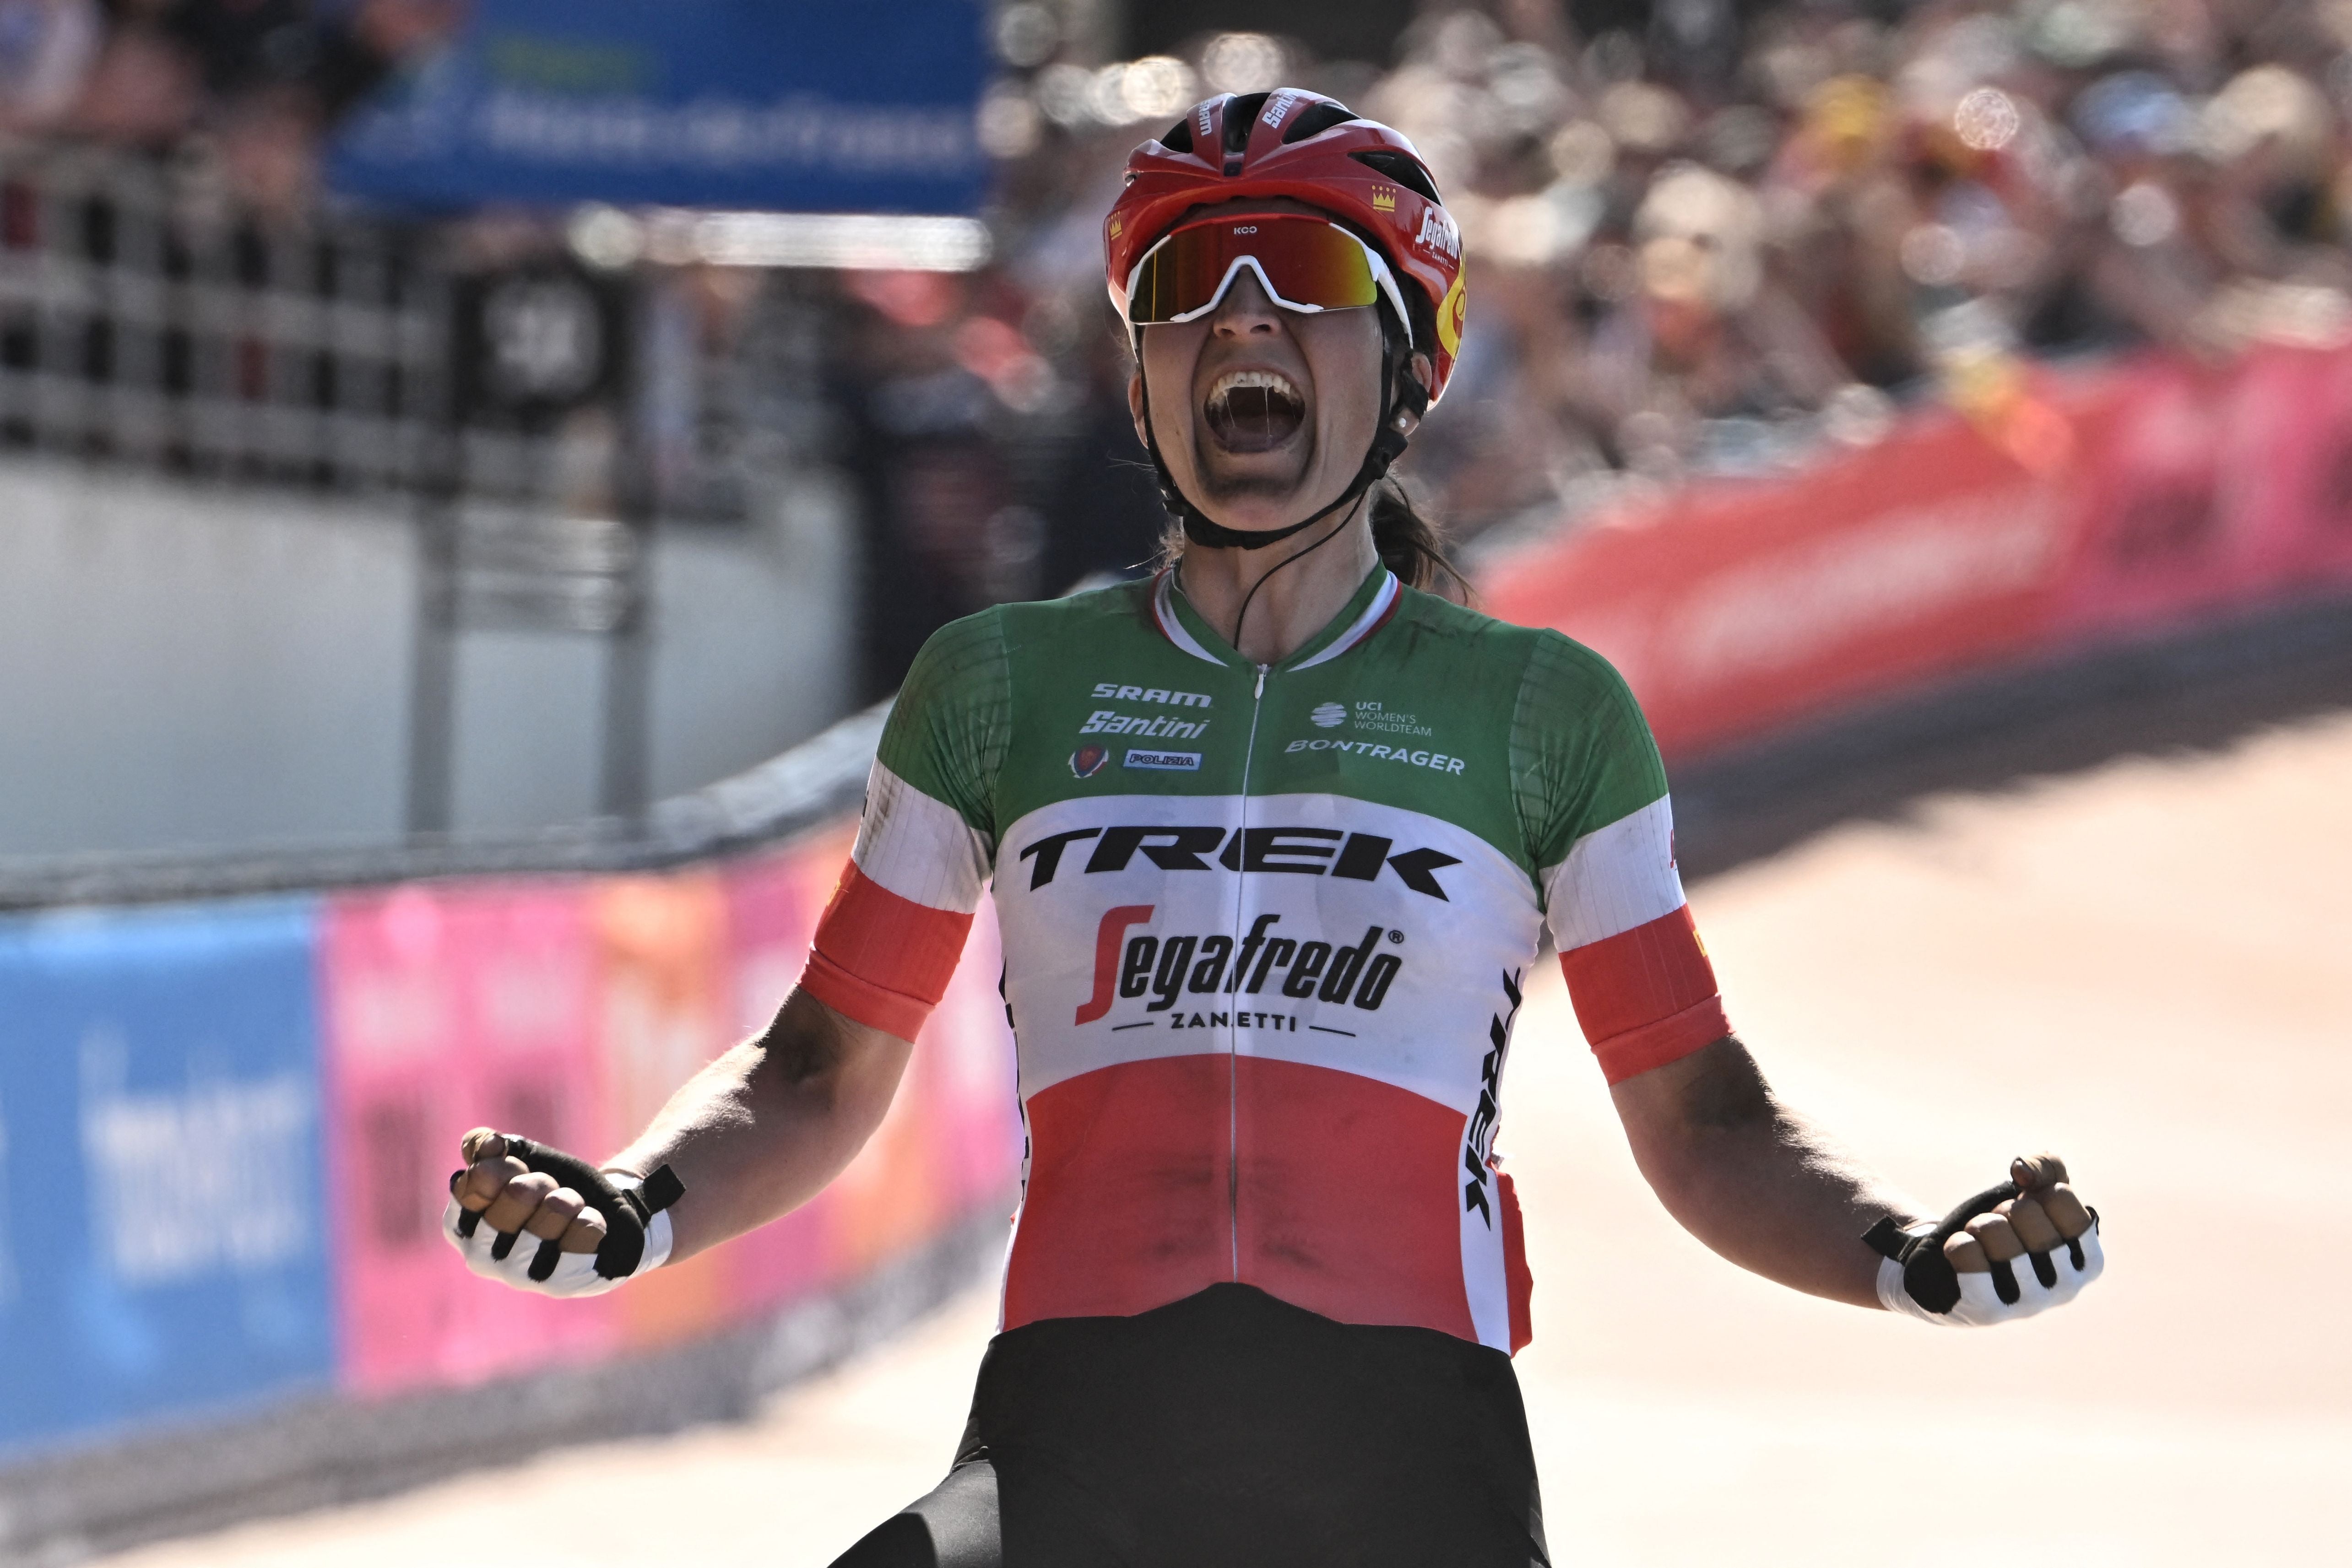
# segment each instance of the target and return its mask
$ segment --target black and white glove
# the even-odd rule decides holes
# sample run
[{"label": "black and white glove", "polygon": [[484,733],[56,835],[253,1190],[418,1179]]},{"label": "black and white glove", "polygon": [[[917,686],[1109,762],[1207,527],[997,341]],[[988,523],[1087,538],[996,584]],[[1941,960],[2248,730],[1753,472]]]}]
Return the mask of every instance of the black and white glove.
[{"label": "black and white glove", "polygon": [[667,1209],[684,1192],[683,1185],[667,1164],[644,1178],[609,1175],[573,1156],[512,1134],[504,1134],[505,1154],[572,1190],[604,1220],[605,1238],[594,1252],[564,1252],[559,1239],[544,1239],[521,1231],[498,1232],[483,1224],[484,1213],[463,1207],[455,1191],[467,1172],[454,1173],[442,1230],[473,1272],[520,1289],[558,1298],[598,1295],[665,1263],[672,1248],[672,1228]]},{"label": "black and white glove", "polygon": [[1969,1220],[2000,1211],[2024,1197],[2016,1182],[2006,1182],[1973,1196],[1939,1220],[1902,1228],[1892,1216],[1881,1219],[1862,1239],[1883,1256],[1875,1289],[1885,1308],[1944,1326],[1985,1326],[2021,1319],[2068,1301],[2102,1273],[2104,1263],[2096,1209],[2081,1209],[2088,1223],[2075,1237],[2063,1234],[2075,1207],[2070,1192],[2060,1215],[2043,1216],[2057,1239],[2043,1250],[2026,1250],[2011,1260],[1985,1259],[1989,1267],[1980,1270],[1957,1269],[1944,1249],[1947,1239],[1969,1228]]}]

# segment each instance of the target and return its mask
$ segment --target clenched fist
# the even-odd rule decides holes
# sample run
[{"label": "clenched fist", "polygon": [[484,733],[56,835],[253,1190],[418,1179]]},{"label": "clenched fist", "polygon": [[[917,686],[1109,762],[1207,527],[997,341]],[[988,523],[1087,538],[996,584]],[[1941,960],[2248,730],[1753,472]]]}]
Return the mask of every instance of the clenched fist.
[{"label": "clenched fist", "polygon": [[2065,1166],[2056,1155],[2043,1155],[2012,1161],[2010,1182],[1975,1196],[1937,1223],[1902,1228],[1891,1218],[1880,1221],[1863,1239],[1883,1254],[1877,1293],[1887,1309],[1952,1326],[1977,1326],[2021,1318],[2066,1302],[2103,1271],[2097,1212],[2084,1206],[2067,1182]]},{"label": "clenched fist", "polygon": [[443,1229],[472,1270],[518,1288],[559,1297],[598,1294],[667,1260],[672,1242],[667,1208],[684,1190],[667,1165],[640,1182],[632,1175],[603,1172],[571,1155],[487,1128],[476,1128],[460,1142],[467,1166],[452,1176]]}]

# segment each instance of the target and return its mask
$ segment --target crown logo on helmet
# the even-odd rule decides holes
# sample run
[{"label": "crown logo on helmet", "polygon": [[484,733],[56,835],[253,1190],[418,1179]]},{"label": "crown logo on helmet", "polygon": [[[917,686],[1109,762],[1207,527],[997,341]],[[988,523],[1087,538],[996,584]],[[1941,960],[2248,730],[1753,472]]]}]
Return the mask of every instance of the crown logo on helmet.
[{"label": "crown logo on helmet", "polygon": [[1394,212],[1397,202],[1397,193],[1393,187],[1376,186],[1372,189],[1370,199],[1372,207],[1377,211]]}]

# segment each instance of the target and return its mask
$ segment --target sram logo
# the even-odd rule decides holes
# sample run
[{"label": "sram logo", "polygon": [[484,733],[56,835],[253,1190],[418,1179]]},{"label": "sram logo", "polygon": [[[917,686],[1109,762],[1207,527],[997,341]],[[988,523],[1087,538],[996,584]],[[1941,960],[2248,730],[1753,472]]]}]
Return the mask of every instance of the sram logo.
[{"label": "sram logo", "polygon": [[1107,682],[1094,685],[1091,695],[1097,699],[1139,701],[1164,706],[1207,707],[1213,706],[1210,695]]},{"label": "sram logo", "polygon": [[1185,994],[1209,996],[1259,995],[1272,983],[1281,996],[1378,1010],[1403,966],[1401,956],[1382,950],[1382,943],[1402,944],[1402,933],[1371,925],[1358,943],[1343,946],[1322,940],[1301,941],[1271,934],[1281,916],[1261,914],[1237,944],[1232,934],[1127,936],[1134,925],[1148,924],[1155,911],[1152,905],[1128,905],[1106,912],[1098,926],[1092,996],[1076,1009],[1075,1023],[1085,1025],[1106,1017],[1118,999],[1151,996],[1146,1013],[1166,1012]]},{"label": "sram logo", "polygon": [[1087,874],[1126,872],[1139,853],[1162,872],[1225,871],[1257,873],[1297,873],[1374,882],[1387,870],[1415,893],[1450,902],[1435,873],[1461,860],[1433,848],[1396,849],[1394,839],[1375,834],[1311,827],[1254,827],[1125,825],[1072,830],[1041,838],[1019,851],[1018,860],[1034,862],[1029,888],[1038,890],[1054,882],[1072,844],[1096,839],[1083,870]]}]

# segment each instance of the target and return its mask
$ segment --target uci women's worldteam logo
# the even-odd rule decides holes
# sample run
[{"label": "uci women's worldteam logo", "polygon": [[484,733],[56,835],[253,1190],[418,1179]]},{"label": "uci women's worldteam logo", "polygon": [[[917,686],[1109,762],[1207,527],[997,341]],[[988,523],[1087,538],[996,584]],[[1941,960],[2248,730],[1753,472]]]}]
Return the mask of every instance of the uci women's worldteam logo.
[{"label": "uci women's worldteam logo", "polygon": [[1072,753],[1068,760],[1070,768],[1075,777],[1081,779],[1090,778],[1103,768],[1109,755],[1108,747],[1099,744],[1087,744],[1080,747]]}]

